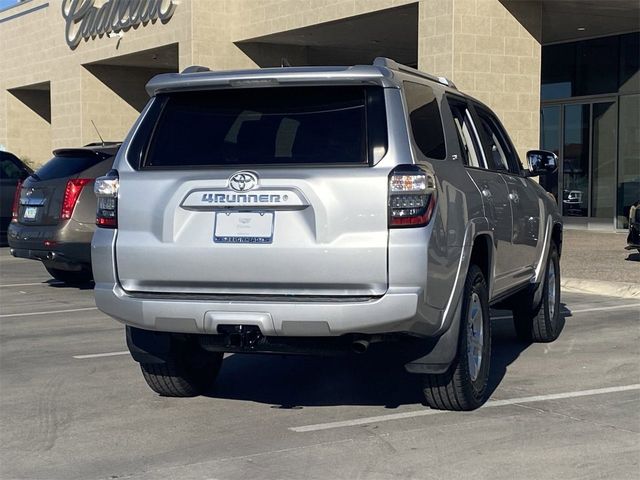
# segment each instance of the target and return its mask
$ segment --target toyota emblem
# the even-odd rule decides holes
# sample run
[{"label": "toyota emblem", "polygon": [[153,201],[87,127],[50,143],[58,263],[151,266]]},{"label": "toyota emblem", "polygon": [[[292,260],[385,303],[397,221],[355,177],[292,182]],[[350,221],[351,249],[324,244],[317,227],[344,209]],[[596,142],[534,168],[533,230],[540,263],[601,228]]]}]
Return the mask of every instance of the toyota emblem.
[{"label": "toyota emblem", "polygon": [[257,175],[251,172],[246,171],[242,171],[234,174],[229,178],[229,185],[234,191],[242,192],[250,190],[254,188],[258,185],[258,179]]}]

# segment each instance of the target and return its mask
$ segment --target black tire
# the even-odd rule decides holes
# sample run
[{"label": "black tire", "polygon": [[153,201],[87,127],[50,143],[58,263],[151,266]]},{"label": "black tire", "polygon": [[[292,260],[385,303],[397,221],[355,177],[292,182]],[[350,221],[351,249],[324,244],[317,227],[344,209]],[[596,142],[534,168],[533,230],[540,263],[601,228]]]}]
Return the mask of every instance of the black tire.
[{"label": "black tire", "polygon": [[556,340],[564,327],[564,322],[560,310],[560,268],[558,252],[556,245],[552,243],[549,251],[542,294],[542,299],[537,305],[533,305],[534,290],[527,292],[517,299],[512,310],[516,334],[521,341],[547,343]]},{"label": "black tire", "polygon": [[89,270],[71,271],[63,270],[45,266],[48,273],[55,279],[63,282],[69,284],[77,285],[90,283],[93,279],[92,272]]},{"label": "black tire", "polygon": [[140,366],[145,380],[150,388],[161,396],[174,397],[192,397],[207,392],[213,385],[220,369],[223,358],[223,353],[207,352],[198,349],[194,351],[177,353],[165,363],[141,363]]},{"label": "black tire", "polygon": [[[423,381],[423,391],[427,404],[434,409],[461,411],[473,410],[481,406],[487,399],[491,350],[491,325],[489,313],[488,292],[483,273],[475,264],[469,268],[464,286],[460,322],[460,330],[457,357],[446,373],[442,374],[425,374]],[[482,315],[480,322],[482,329],[480,334],[482,355],[478,366],[473,366],[468,352],[470,335],[469,331],[473,323],[470,319],[470,308],[474,307],[479,308]],[[473,374],[475,369],[475,379]]]}]

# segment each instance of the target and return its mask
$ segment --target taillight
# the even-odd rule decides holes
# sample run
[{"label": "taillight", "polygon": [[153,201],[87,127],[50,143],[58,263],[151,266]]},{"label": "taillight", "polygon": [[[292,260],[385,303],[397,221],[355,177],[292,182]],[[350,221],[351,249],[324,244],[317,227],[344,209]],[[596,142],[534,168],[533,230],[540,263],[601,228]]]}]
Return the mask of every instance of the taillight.
[{"label": "taillight", "polygon": [[22,180],[18,181],[14,195],[12,207],[12,222],[17,222],[18,217],[19,213],[21,190],[23,182]]},{"label": "taillight", "polygon": [[389,228],[416,227],[426,226],[431,219],[435,208],[436,198],[436,188],[434,176],[416,166],[408,165],[396,167],[389,176]]},{"label": "taillight", "polygon": [[119,178],[117,170],[111,170],[105,176],[97,178],[95,182],[94,189],[97,199],[97,204],[96,225],[103,228],[117,228],[117,202],[119,186]]},{"label": "taillight", "polygon": [[71,218],[82,189],[88,183],[92,181],[92,179],[86,178],[68,179],[61,208],[61,213],[60,215],[62,219],[69,219]]}]

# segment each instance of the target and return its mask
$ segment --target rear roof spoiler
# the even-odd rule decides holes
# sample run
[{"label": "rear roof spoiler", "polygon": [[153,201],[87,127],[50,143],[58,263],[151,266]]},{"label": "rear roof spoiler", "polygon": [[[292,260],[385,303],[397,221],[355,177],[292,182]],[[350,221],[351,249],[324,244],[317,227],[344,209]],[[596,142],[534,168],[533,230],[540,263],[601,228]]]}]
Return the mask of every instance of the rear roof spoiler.
[{"label": "rear roof spoiler", "polygon": [[83,155],[86,156],[95,156],[104,158],[115,155],[121,144],[119,143],[115,143],[110,145],[106,145],[102,148],[95,148],[97,147],[89,148],[84,147],[72,148],[64,148],[53,150],[53,155],[63,157]]},{"label": "rear roof spoiler", "polygon": [[196,65],[186,68],[180,73],[169,73],[157,75],[150,80],[145,87],[150,97],[162,92],[181,90],[194,90],[221,87],[251,87],[285,85],[290,84],[297,85],[321,83],[329,83],[342,84],[346,83],[376,84],[391,88],[399,88],[398,82],[393,80],[394,72],[400,72],[436,82],[450,88],[456,89],[455,84],[447,78],[431,75],[384,57],[377,57],[371,65],[339,66],[315,67],[278,67],[249,70],[225,71],[212,71],[206,67]]}]

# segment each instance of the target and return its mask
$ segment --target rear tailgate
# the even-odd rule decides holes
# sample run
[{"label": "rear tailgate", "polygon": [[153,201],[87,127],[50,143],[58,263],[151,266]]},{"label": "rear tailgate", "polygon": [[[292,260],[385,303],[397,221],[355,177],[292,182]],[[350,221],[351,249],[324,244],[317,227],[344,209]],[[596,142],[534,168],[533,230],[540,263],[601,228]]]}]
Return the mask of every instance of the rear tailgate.
[{"label": "rear tailgate", "polygon": [[116,254],[119,280],[126,291],[184,293],[358,296],[382,295],[387,290],[387,249],[388,233],[387,200],[388,170],[373,167],[375,158],[383,156],[386,146],[386,123],[382,87],[298,87],[171,94],[158,100],[162,110],[139,170],[120,173]]},{"label": "rear tailgate", "polygon": [[88,192],[92,197],[93,179],[95,175],[93,168],[109,156],[86,149],[65,149],[54,152],[55,156],[24,181],[20,194],[18,217],[18,222],[24,225],[42,226],[51,225],[57,225],[61,219],[62,206],[68,181],[83,177],[90,177],[91,181],[84,185],[76,198]]}]

